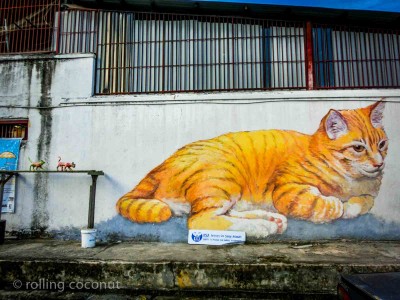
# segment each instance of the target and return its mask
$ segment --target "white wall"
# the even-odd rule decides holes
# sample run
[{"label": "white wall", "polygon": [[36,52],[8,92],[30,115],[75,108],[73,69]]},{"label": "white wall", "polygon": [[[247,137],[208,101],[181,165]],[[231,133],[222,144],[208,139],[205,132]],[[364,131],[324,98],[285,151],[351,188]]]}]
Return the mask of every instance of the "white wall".
[{"label": "white wall", "polygon": [[[64,57],[55,57],[49,61],[48,57],[0,59],[0,118],[17,117],[30,117],[29,140],[21,149],[19,169],[29,169],[29,158],[47,160],[49,169],[55,170],[58,156],[67,161],[75,161],[78,170],[89,169],[103,170],[106,175],[98,178],[95,223],[107,233],[122,233],[126,236],[159,236],[170,227],[143,226],[121,221],[115,210],[115,203],[120,196],[132,188],[151,170],[179,148],[190,142],[234,131],[264,129],[289,129],[311,134],[316,130],[322,117],[331,109],[351,109],[365,106],[385,96],[388,102],[385,114],[385,128],[391,142],[382,187],[371,214],[389,224],[400,221],[400,201],[397,188],[400,176],[400,104],[400,90],[303,91],[288,91],[241,93],[226,93],[92,97],[94,56],[79,55]],[[28,228],[39,225],[49,231],[65,232],[86,226],[87,218],[90,177],[84,174],[25,174],[18,179],[16,202],[16,213],[5,215],[8,230]],[[39,103],[51,106],[50,110],[36,109]],[[163,239],[169,241],[183,239],[172,237],[170,232]],[[184,227],[184,222],[172,221],[173,226]],[[47,89],[42,86],[49,82],[50,77],[52,82]],[[132,227],[132,231],[127,232],[125,227]],[[338,232],[332,237],[341,237]],[[389,234],[389,238],[399,238]]]},{"label": "white wall", "polygon": [[[48,162],[57,159],[51,151],[53,128],[53,109],[66,101],[66,97],[88,97],[92,96],[93,79],[94,55],[60,55],[56,56],[48,55],[0,56],[0,118],[29,118],[29,140],[22,144],[20,155],[19,169],[29,169],[29,157],[33,160],[43,159]],[[49,196],[53,188],[59,188],[53,181],[54,176],[41,174],[37,175],[20,175],[17,181],[17,194],[18,202],[15,214],[9,214],[4,217],[7,221],[7,230],[16,230],[40,226],[44,228],[48,227],[48,221],[52,219],[50,210],[48,208]]]}]

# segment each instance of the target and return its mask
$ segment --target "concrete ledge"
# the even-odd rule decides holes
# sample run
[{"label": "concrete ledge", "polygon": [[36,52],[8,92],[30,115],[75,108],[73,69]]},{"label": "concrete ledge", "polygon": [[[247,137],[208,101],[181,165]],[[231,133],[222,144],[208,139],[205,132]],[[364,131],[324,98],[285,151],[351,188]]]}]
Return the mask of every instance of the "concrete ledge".
[{"label": "concrete ledge", "polygon": [[49,52],[47,53],[41,53],[19,54],[10,54],[0,55],[0,62],[16,61],[20,61],[47,60],[62,59],[60,60],[70,59],[93,58],[97,56],[93,53],[84,53],[62,54],[56,54],[53,52]]},{"label": "concrete ledge", "polygon": [[[81,249],[78,242],[71,242],[48,240],[22,240],[20,241],[8,241],[0,247],[0,282],[8,292],[24,290],[57,290],[56,284],[62,283],[63,291],[72,290],[68,284],[80,282],[88,284],[79,291],[96,290],[101,282],[107,283],[110,290],[120,293],[125,291],[178,292],[191,292],[195,291],[229,293],[233,291],[301,295],[319,294],[335,295],[339,274],[382,272],[400,271],[400,242],[356,242],[352,241],[330,242],[298,246],[285,243],[226,246],[193,246],[185,244],[141,243],[128,242],[113,244],[104,244],[92,249]],[[19,286],[15,287],[16,280]]]},{"label": "concrete ledge", "polygon": [[400,100],[400,89],[370,89],[356,90],[352,90],[315,90],[311,91],[305,90],[295,90],[252,91],[214,92],[207,92],[197,93],[193,92],[177,93],[160,93],[121,95],[98,95],[93,97],[69,98],[64,98],[64,102],[60,103],[61,106],[84,105],[116,104],[123,105],[133,104],[137,105],[142,104],[157,104],[162,105],[174,103],[203,103],[226,104],[248,104],[270,102],[284,102],[293,101],[297,102],[302,101],[310,102],[323,101],[369,101],[374,102],[383,98],[388,102],[398,103]]}]

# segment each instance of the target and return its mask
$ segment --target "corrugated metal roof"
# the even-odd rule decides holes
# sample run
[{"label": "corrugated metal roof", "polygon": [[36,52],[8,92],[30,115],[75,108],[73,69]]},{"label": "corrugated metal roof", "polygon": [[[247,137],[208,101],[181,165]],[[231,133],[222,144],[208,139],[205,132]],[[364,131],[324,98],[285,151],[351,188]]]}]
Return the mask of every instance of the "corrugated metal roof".
[{"label": "corrugated metal roof", "polygon": [[314,8],[317,7],[322,8],[326,8],[346,10],[360,10],[375,11],[396,12],[400,12],[400,1],[374,0],[353,0],[351,1],[345,0],[327,1],[315,0],[197,0],[200,2],[222,2],[231,3],[254,4],[274,5],[295,6]]},{"label": "corrugated metal roof", "polygon": [[[400,27],[400,12],[395,12],[361,10],[362,6],[360,4],[358,10],[348,9],[351,5],[343,6],[347,9],[316,7],[310,7],[295,5],[275,5],[269,3],[284,3],[303,4],[307,1],[281,0],[206,0],[208,1],[200,0],[68,0],[68,3],[73,3],[89,7],[108,9],[150,11],[201,14],[228,15],[268,18],[277,19],[308,20],[322,22],[341,23],[352,24],[350,23],[360,24],[364,23],[369,26],[381,26]],[[327,1],[307,0],[308,3],[332,2],[332,6],[340,7],[339,3],[344,3],[344,1]],[[358,0],[354,1],[347,1],[354,3],[356,2],[360,3],[365,0]],[[381,9],[385,8],[389,9],[390,4],[388,4]],[[400,1],[391,1],[397,3],[400,7]],[[376,6],[365,6],[364,8],[371,8]],[[383,2],[383,0],[376,0],[375,2]],[[397,6],[393,6],[394,11]]]}]

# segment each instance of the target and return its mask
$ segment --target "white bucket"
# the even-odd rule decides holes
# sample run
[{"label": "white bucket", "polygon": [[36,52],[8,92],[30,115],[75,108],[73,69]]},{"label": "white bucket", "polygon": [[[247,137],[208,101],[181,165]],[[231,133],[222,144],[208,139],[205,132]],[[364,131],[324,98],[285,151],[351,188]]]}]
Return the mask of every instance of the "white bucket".
[{"label": "white bucket", "polygon": [[97,230],[95,229],[82,229],[81,232],[81,247],[84,248],[90,248],[95,247],[96,238],[96,234]]}]

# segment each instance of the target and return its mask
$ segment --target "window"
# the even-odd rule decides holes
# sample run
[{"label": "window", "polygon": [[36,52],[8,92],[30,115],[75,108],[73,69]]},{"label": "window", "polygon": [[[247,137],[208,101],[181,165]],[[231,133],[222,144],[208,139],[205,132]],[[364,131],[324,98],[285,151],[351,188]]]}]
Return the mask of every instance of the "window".
[{"label": "window", "polygon": [[8,5],[6,1],[0,1],[0,53],[39,52],[46,51],[65,54],[72,53],[96,53],[95,78],[95,94],[123,94],[214,91],[304,89],[400,88],[400,31],[396,29],[386,29],[317,24],[287,20],[283,21],[255,18],[143,12],[93,10],[65,4],[61,9],[60,0],[11,0],[16,5]]},{"label": "window", "polygon": [[52,40],[56,24],[54,20],[55,12],[60,9],[60,0],[43,0],[39,1],[33,0],[2,0],[0,3],[0,54],[15,53],[48,52],[55,51],[52,48]]},{"label": "window", "polygon": [[318,88],[391,88],[400,87],[400,31],[383,29],[350,28],[341,26],[334,26],[318,25],[313,29],[314,49],[314,60],[315,80]]},{"label": "window", "polygon": [[304,49],[304,23],[245,18],[147,13],[69,10],[61,13],[60,50],[69,53],[90,50],[97,52],[95,94],[142,93],[163,92],[202,91],[252,90],[305,88]]},{"label": "window", "polygon": [[285,26],[273,26],[268,29],[269,32],[268,37],[265,42],[265,47],[268,49],[266,65],[268,69],[267,73],[267,77],[269,80],[268,86],[272,88],[289,88],[293,89],[306,87],[305,65],[304,30],[303,26],[295,26],[295,23],[284,23]]},{"label": "window", "polygon": [[0,119],[0,138],[22,138],[22,140],[27,140],[28,136],[28,120],[26,119]]}]

